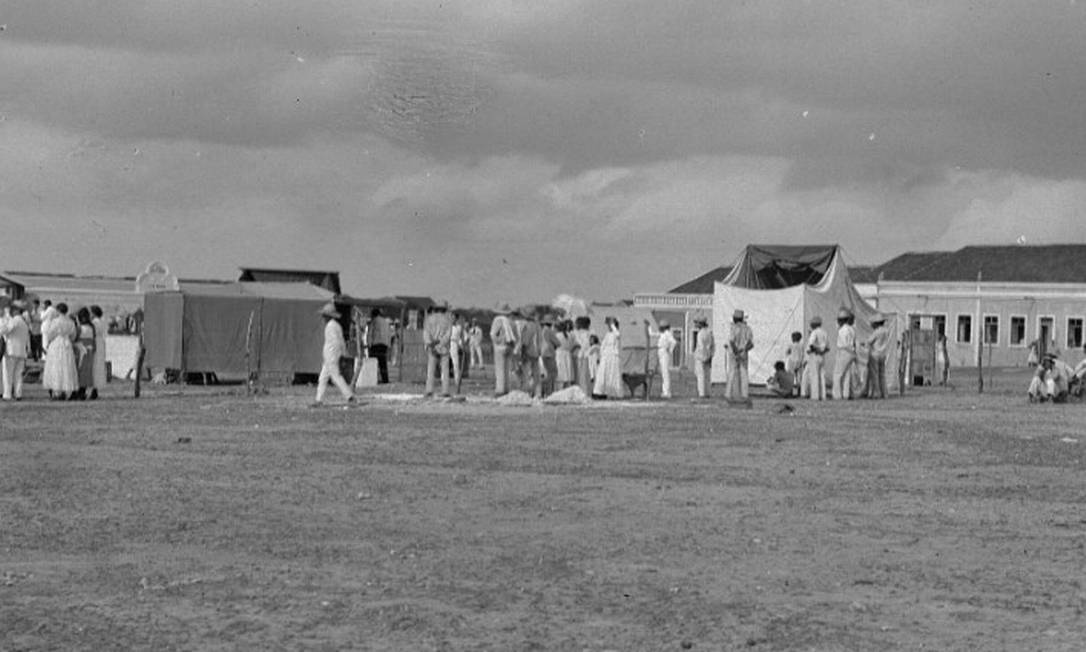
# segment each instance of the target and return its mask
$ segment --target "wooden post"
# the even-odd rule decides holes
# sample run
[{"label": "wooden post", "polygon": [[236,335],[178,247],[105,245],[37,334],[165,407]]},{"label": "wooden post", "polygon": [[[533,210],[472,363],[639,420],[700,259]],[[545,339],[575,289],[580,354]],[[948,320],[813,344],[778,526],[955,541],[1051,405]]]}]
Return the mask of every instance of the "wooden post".
[{"label": "wooden post", "polygon": [[255,312],[251,311],[248,319],[245,344],[245,349],[246,369],[247,373],[246,377],[247,391],[253,394],[255,389],[252,365],[252,354],[251,347],[253,323]]},{"label": "wooden post", "polygon": [[650,357],[654,352],[651,346],[651,340],[649,324],[648,320],[644,320],[643,326],[644,330],[646,345],[646,356],[644,364],[644,400],[649,401],[650,379]]},{"label": "wooden post", "polygon": [[978,383],[978,393],[983,393],[984,388],[983,365],[983,338],[985,337],[984,326],[982,322],[981,301],[981,290],[982,272],[978,270],[977,281],[977,296],[976,307],[977,331],[980,335],[980,339],[977,343],[977,361]]},{"label": "wooden post", "polygon": [[141,383],[143,371],[143,366],[145,355],[145,350],[142,332],[139,337],[138,352],[135,372],[134,391],[134,398],[139,398],[141,394]]}]

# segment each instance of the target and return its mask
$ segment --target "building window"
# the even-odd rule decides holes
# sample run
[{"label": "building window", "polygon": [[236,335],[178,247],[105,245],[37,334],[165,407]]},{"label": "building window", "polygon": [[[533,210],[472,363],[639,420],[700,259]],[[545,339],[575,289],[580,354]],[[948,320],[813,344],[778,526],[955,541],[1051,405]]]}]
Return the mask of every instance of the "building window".
[{"label": "building window", "polygon": [[984,335],[983,343],[988,344],[992,344],[994,345],[999,343],[999,317],[994,315],[986,315],[983,317]]},{"label": "building window", "polygon": [[1068,349],[1074,349],[1082,346],[1084,342],[1084,322],[1083,318],[1068,318],[1067,323],[1067,345]]},{"label": "building window", "polygon": [[972,315],[958,315],[957,320],[957,336],[956,341],[960,343],[970,343],[972,340]]},{"label": "building window", "polygon": [[1026,342],[1026,318],[1023,316],[1011,316],[1010,323],[1009,344],[1012,346],[1023,346]]}]

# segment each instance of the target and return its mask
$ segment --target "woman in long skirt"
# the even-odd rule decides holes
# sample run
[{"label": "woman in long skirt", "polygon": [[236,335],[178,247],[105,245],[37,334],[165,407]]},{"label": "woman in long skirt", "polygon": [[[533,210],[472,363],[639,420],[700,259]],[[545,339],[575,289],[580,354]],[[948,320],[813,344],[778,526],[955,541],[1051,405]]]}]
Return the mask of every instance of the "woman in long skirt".
[{"label": "woman in long skirt", "polygon": [[572,358],[573,338],[570,332],[570,322],[566,320],[559,323],[556,330],[556,336],[558,343],[555,356],[557,383],[560,388],[564,389],[570,386],[574,379]]},{"label": "woman in long skirt", "polygon": [[43,341],[46,348],[46,358],[43,370],[43,385],[54,399],[64,399],[77,390],[78,385],[73,345],[73,340],[76,334],[75,323],[69,318],[67,305],[59,302],[55,307],[55,311],[42,325]]},{"label": "woman in long skirt", "polygon": [[95,342],[93,376],[93,388],[90,394],[90,399],[96,399],[100,391],[104,391],[108,381],[106,365],[106,341],[107,327],[103,318],[103,311],[98,305],[91,305],[90,310],[92,317],[91,323],[95,333]]},{"label": "woman in long skirt", "polygon": [[591,320],[587,317],[578,317],[575,322],[574,339],[574,347],[576,382],[582,389],[586,396],[590,396],[592,391],[592,373],[589,361],[589,354],[591,346],[589,329]]},{"label": "woman in long skirt", "polygon": [[89,390],[94,388],[94,365],[96,341],[95,330],[93,326],[89,309],[81,308],[77,314],[78,329],[74,349],[76,361],[78,389],[75,396],[80,400],[86,400]]},{"label": "woman in long skirt", "polygon": [[621,371],[621,363],[620,356],[621,344],[618,321],[612,317],[607,317],[605,321],[608,329],[601,342],[600,349],[600,360],[595,379],[593,390],[593,396],[605,396],[609,398],[623,398]]}]

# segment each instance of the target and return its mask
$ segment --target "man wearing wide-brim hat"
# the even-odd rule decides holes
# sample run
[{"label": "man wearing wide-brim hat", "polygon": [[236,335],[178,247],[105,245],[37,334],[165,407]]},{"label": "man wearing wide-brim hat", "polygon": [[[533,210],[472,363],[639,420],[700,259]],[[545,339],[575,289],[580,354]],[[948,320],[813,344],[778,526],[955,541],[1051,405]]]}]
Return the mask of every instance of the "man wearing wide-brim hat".
[{"label": "man wearing wide-brim hat", "polygon": [[509,392],[509,379],[511,363],[511,353],[517,341],[517,332],[513,323],[511,315],[513,311],[509,305],[505,304],[496,310],[496,315],[491,324],[490,335],[493,350],[495,381],[495,396],[499,397]]},{"label": "man wearing wide-brim hat", "polygon": [[694,354],[695,366],[694,368],[697,386],[698,398],[709,398],[709,388],[711,381],[711,365],[713,356],[715,352],[715,345],[712,332],[708,325],[708,320],[702,315],[694,318],[695,331]]},{"label": "man wearing wide-brim hat", "polygon": [[886,362],[889,351],[890,332],[886,325],[886,316],[878,311],[871,319],[873,331],[866,341],[868,352],[868,363],[865,386],[861,395],[870,398],[876,398],[876,394],[881,398],[886,398]]},{"label": "man wearing wide-brim hat", "polygon": [[325,323],[324,332],[324,343],[322,353],[322,365],[318,381],[315,405],[323,405],[323,400],[329,381],[333,382],[348,403],[356,402],[353,392],[343,377],[339,367],[340,359],[346,354],[346,344],[342,328],[339,322],[341,316],[333,302],[328,302],[318,311]]},{"label": "man wearing wide-brim hat", "polygon": [[825,400],[825,393],[824,355],[829,351],[829,340],[828,335],[822,326],[822,318],[816,314],[810,320],[811,331],[807,339],[806,355],[801,386],[801,395],[816,400]]},{"label": "man wearing wide-brim hat", "polygon": [[754,347],[752,330],[745,322],[745,314],[743,310],[737,308],[733,314],[728,343],[727,353],[728,381],[726,389],[726,398],[730,401],[749,401],[749,351]]},{"label": "man wearing wide-brim hat", "polygon": [[4,309],[4,315],[0,316],[0,337],[4,338],[5,345],[2,360],[2,375],[3,397],[4,401],[21,400],[24,370],[30,347],[30,326],[26,315],[27,305],[22,300],[16,300]]},{"label": "man wearing wide-brim hat", "polygon": [[661,379],[661,398],[667,399],[671,398],[671,387],[670,370],[674,348],[676,347],[677,343],[668,321],[662,319],[659,323],[659,334],[657,342],[658,369]]},{"label": "man wearing wide-brim hat", "polygon": [[842,307],[838,312],[838,324],[837,345],[834,363],[833,384],[833,400],[851,400],[853,396],[852,379],[857,363],[857,352],[853,313],[848,307]]},{"label": "man wearing wide-brim hat", "polygon": [[447,313],[447,304],[440,303],[433,306],[430,313],[425,318],[423,329],[423,337],[424,347],[427,353],[427,368],[425,396],[430,398],[433,394],[439,368],[443,398],[449,396],[449,383],[452,325]]}]

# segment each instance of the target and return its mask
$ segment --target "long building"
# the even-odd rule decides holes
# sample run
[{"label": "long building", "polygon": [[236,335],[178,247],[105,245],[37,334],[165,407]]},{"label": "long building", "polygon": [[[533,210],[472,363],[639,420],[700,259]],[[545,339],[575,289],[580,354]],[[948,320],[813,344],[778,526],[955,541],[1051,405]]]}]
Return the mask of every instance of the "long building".
[{"label": "long building", "polygon": [[[1086,342],[1086,244],[1058,245],[968,246],[955,251],[907,252],[877,266],[849,266],[849,276],[861,296],[882,311],[899,315],[901,329],[916,327],[930,328],[946,338],[950,366],[975,366],[980,357],[987,366],[1026,366],[1032,342],[1042,351],[1054,351],[1072,365],[1083,359]],[[719,267],[667,292],[634,294],[634,306],[651,308],[657,317],[671,320],[688,353],[692,316],[711,315],[714,283],[723,279],[731,268]]]}]

